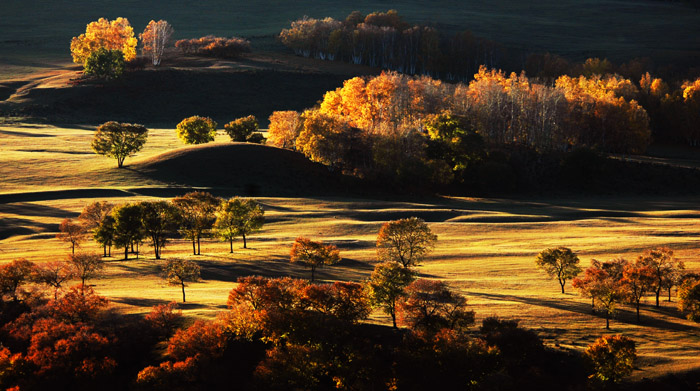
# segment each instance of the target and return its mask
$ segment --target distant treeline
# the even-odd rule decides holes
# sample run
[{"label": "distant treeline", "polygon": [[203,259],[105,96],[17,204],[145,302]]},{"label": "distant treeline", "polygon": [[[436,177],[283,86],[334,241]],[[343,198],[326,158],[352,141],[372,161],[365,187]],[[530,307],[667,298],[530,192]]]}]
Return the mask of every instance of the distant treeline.
[{"label": "distant treeline", "polygon": [[[539,52],[535,53],[507,47],[497,42],[478,36],[467,30],[456,33],[449,33],[430,26],[413,25],[407,22],[394,9],[386,12],[375,12],[365,15],[355,10],[342,21],[331,18],[318,19],[305,17],[292,22],[290,27],[281,31],[279,38],[282,43],[301,56],[326,60],[335,60],[381,68],[411,75],[426,75],[448,81],[470,81],[482,65],[489,67],[518,72],[524,70],[528,76],[535,76],[551,81],[562,75],[582,76],[582,66],[555,54]],[[658,67],[649,58],[635,58],[614,70],[629,78],[638,80],[645,71],[667,79],[680,82],[684,79],[700,77],[700,69],[688,69],[675,64]],[[700,5],[700,0],[691,0],[686,2]],[[606,62],[612,68],[613,64]]]},{"label": "distant treeline", "polygon": [[434,27],[410,25],[394,9],[387,12],[375,12],[365,16],[358,11],[353,11],[343,22],[331,18],[317,19],[305,17],[292,22],[291,27],[282,31],[279,36],[282,43],[292,49],[299,55],[327,60],[337,60],[393,70],[403,73],[429,75],[450,80],[467,80],[478,71],[480,65],[499,66],[499,59],[505,55],[505,49],[493,41],[477,37],[467,30],[451,36],[444,35]]}]

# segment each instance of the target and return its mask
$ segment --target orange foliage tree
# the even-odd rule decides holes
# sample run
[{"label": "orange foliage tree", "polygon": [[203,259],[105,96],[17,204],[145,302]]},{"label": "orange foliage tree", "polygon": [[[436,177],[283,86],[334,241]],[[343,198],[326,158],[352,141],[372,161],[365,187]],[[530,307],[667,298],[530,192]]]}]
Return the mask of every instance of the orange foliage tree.
[{"label": "orange foliage tree", "polygon": [[66,218],[61,223],[59,226],[59,232],[56,236],[56,238],[63,241],[71,244],[71,250],[72,254],[75,254],[75,248],[79,246],[84,239],[85,233],[85,228],[82,224],[74,222],[72,219]]},{"label": "orange foliage tree", "polygon": [[83,66],[91,54],[102,48],[112,50],[118,50],[123,53],[125,61],[130,61],[135,58],[137,41],[134,35],[133,29],[130,25],[128,19],[121,17],[111,21],[105,18],[101,18],[88,24],[85,33],[73,38],[71,42],[71,52],[74,62]]},{"label": "orange foliage tree", "polygon": [[290,262],[303,264],[311,269],[311,280],[313,283],[316,268],[326,265],[331,265],[340,261],[339,249],[333,245],[324,245],[324,243],[312,241],[308,238],[298,237],[294,243],[290,252]]},{"label": "orange foliage tree", "polygon": [[297,138],[301,129],[301,123],[300,114],[295,111],[276,111],[269,117],[268,142],[269,144],[283,148],[291,149],[295,149],[295,141]]}]

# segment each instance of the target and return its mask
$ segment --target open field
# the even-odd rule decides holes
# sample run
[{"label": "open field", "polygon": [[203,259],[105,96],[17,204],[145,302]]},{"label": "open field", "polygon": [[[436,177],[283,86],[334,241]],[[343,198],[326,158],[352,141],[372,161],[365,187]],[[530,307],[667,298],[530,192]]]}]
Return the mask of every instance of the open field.
[{"label": "open field", "polygon": [[119,16],[128,17],[138,34],[150,19],[166,19],[174,26],[176,39],[206,35],[265,37],[253,39],[254,49],[276,47],[271,37],[303,15],[314,17],[330,16],[341,19],[355,9],[366,13],[378,10],[396,9],[410,22],[437,25],[446,31],[471,30],[476,35],[500,42],[508,47],[530,51],[550,51],[578,60],[593,56],[603,56],[618,61],[625,61],[635,57],[649,57],[658,63],[696,63],[700,55],[700,12],[690,6],[675,2],[618,0],[554,1],[523,2],[514,0],[478,1],[443,0],[434,2],[412,0],[339,2],[334,0],[310,0],[297,2],[224,0],[211,0],[195,3],[183,0],[146,2],[130,0],[99,2],[87,0],[73,0],[69,2],[47,2],[39,0],[4,0],[3,16],[0,20],[0,80],[42,69],[55,61],[70,61],[68,46],[71,38],[83,32],[86,24],[101,17],[115,18]]},{"label": "open field", "polygon": [[[312,195],[321,189],[309,187],[307,194],[293,192],[301,199],[269,195],[291,186],[277,175],[264,176],[254,171],[256,165],[269,173],[273,168],[285,172],[296,183],[305,175],[315,177],[313,164],[296,163],[282,152],[263,156],[261,150],[277,151],[272,148],[229,143],[221,134],[212,146],[182,147],[171,129],[151,129],[147,146],[120,171],[113,160],[89,152],[92,128],[25,125],[0,128],[0,263],[23,257],[37,262],[65,258],[70,248],[53,237],[62,218],[75,217],[90,201],[107,199],[115,203],[178,195],[192,186],[191,176],[199,172],[204,179],[214,171],[207,156],[225,160],[219,153],[230,153],[231,162],[253,161],[240,172],[228,172],[227,188],[213,189],[222,196],[246,195],[246,181],[258,176],[259,201],[264,205],[267,223],[261,232],[252,236],[245,251],[238,242],[230,255],[227,244],[211,239],[202,243],[202,256],[190,256],[191,243],[176,239],[163,252],[164,257],[191,257],[202,265],[204,281],[188,287],[188,303],[182,307],[190,317],[210,317],[224,309],[229,290],[238,276],[251,275],[307,277],[310,271],[288,263],[288,254],[292,241],[299,235],[334,243],[341,249],[342,263],[319,270],[318,279],[360,281],[368,277],[375,261],[374,240],[382,222],[415,215],[426,220],[439,238],[435,251],[419,270],[423,277],[443,279],[467,297],[479,320],[491,315],[520,319],[523,325],[537,331],[547,343],[567,348],[581,349],[605,332],[603,318],[590,312],[589,301],[580,297],[570,287],[566,295],[559,294],[559,285],[534,267],[534,256],[545,247],[564,245],[577,251],[585,267],[593,258],[603,260],[621,256],[632,259],[649,247],[670,246],[690,269],[700,269],[700,198],[628,197],[507,199],[427,198],[386,200],[363,197],[360,191],[343,197],[342,178],[328,178],[317,186],[338,187],[322,197]],[[642,324],[635,324],[633,310],[625,305],[611,325],[613,333],[623,333],[637,340],[642,359],[635,378],[652,377],[699,367],[700,337],[696,324],[686,321],[675,309],[675,303],[663,302],[660,310],[653,307],[648,296],[642,310]],[[104,277],[90,281],[99,293],[127,312],[146,313],[152,305],[180,299],[179,287],[168,286],[159,276],[159,263],[152,258],[150,247],[144,246],[139,260],[121,261],[119,250],[114,248]],[[165,174],[182,163],[201,168],[184,174],[178,183]],[[93,242],[83,244],[84,251],[102,251]],[[371,321],[385,323],[389,320],[376,311]],[[261,158],[249,159],[249,152]]]}]

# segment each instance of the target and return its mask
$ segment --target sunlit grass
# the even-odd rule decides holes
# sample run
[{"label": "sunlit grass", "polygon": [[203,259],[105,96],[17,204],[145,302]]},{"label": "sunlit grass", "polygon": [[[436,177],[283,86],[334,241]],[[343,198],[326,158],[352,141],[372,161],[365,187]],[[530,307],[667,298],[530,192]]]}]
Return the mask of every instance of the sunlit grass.
[{"label": "sunlit grass", "polygon": [[[309,277],[309,269],[288,263],[290,246],[298,235],[333,243],[341,249],[342,263],[316,271],[318,279],[328,281],[341,280],[362,281],[368,277],[376,261],[375,242],[380,225],[385,221],[411,216],[423,217],[438,236],[437,248],[418,270],[423,277],[443,279],[466,296],[477,315],[477,322],[488,316],[521,319],[521,324],[538,332],[548,344],[580,350],[603,333],[621,333],[636,339],[642,359],[636,377],[649,377],[699,366],[700,339],[696,325],[683,319],[672,303],[663,302],[660,310],[653,307],[649,296],[642,309],[642,324],[636,324],[632,308],[624,305],[606,332],[604,318],[591,313],[589,300],[580,297],[567,282],[567,294],[560,294],[558,284],[535,267],[535,254],[549,246],[568,246],[578,253],[585,268],[593,258],[603,260],[621,256],[631,260],[649,247],[670,246],[689,269],[700,269],[700,212],[697,198],[615,197],[519,200],[464,198],[433,198],[410,202],[335,198],[260,198],[268,220],[262,231],[251,236],[246,250],[240,241],[234,243],[234,254],[228,254],[228,244],[214,239],[203,240],[201,256],[191,256],[191,243],[183,239],[173,240],[163,251],[163,257],[185,257],[196,260],[203,268],[203,281],[187,286],[187,304],[182,307],[187,317],[213,317],[225,308],[227,297],[237,277],[249,275]],[[92,129],[75,127],[17,126],[0,128],[0,193],[35,192],[66,189],[131,188],[168,185],[152,179],[146,181],[136,172],[117,169],[115,161],[89,152]],[[36,262],[67,258],[70,246],[54,238],[59,222],[66,217],[76,217],[86,204],[96,199],[89,195],[83,197],[6,203],[0,205],[0,263],[23,257]],[[160,276],[160,261],[154,260],[150,246],[143,245],[139,259],[121,260],[124,251],[114,247],[103,277],[89,281],[101,295],[108,297],[115,306],[129,313],[146,313],[155,304],[181,300],[180,287],[168,285]],[[127,166],[181,146],[172,129],[152,129],[146,146],[138,155],[126,161]],[[124,197],[108,199],[115,203],[151,199],[143,195],[124,193]],[[79,250],[101,253],[102,249],[89,240]],[[372,317],[373,322],[388,323],[389,319],[378,311]],[[219,136],[216,142],[228,142],[227,136]]]}]

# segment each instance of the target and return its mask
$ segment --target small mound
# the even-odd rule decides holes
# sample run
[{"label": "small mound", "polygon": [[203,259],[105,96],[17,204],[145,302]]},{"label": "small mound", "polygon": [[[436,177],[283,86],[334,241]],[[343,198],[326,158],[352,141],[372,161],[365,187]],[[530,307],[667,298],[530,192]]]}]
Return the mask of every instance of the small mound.
[{"label": "small mound", "polygon": [[244,143],[231,143],[194,146],[167,152],[153,158],[134,164],[131,168],[148,177],[178,186],[205,187],[224,189],[235,194],[250,196],[290,196],[345,195],[362,191],[357,179],[329,171],[327,167],[310,161],[300,153],[274,147]]}]

